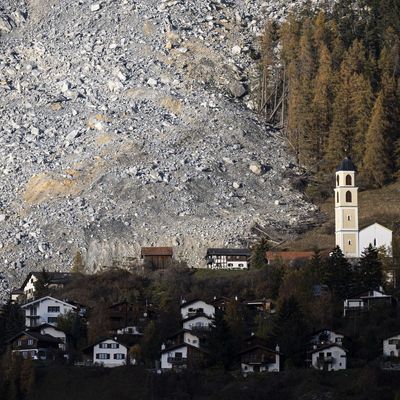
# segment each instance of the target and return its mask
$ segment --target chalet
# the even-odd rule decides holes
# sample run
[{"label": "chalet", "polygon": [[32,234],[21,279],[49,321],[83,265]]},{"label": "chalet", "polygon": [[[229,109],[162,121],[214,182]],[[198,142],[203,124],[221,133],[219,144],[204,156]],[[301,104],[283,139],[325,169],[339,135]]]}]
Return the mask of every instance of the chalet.
[{"label": "chalet", "polygon": [[250,300],[244,301],[242,303],[247,309],[258,312],[259,313],[275,313],[275,306],[272,301],[273,300],[267,299],[258,299],[254,300]]},{"label": "chalet", "polygon": [[173,251],[172,247],[141,247],[141,258],[146,266],[150,266],[151,268],[158,269],[163,269],[167,268],[171,265],[173,258]]},{"label": "chalet", "polygon": [[181,330],[172,335],[166,339],[166,346],[168,347],[172,347],[181,344],[185,344],[183,343],[189,344],[195,347],[200,347],[201,337],[202,336],[198,334],[194,334],[191,330],[185,329],[181,329]]},{"label": "chalet", "polygon": [[40,332],[30,331],[22,332],[12,338],[9,342],[11,345],[11,350],[13,354],[18,354],[25,358],[31,357],[34,360],[54,360],[57,354],[63,354],[63,350],[65,349],[63,341],[59,338],[54,337],[48,334],[41,334]]},{"label": "chalet", "polygon": [[315,346],[309,353],[311,366],[316,369],[327,371],[334,371],[346,369],[347,359],[347,350],[338,344],[330,343],[323,345],[319,346]]},{"label": "chalet", "polygon": [[15,303],[19,302],[19,300],[23,297],[24,293],[24,291],[20,288],[18,288],[11,291],[10,296],[11,303]]},{"label": "chalet", "polygon": [[116,367],[126,365],[129,361],[128,353],[129,349],[129,345],[120,339],[116,337],[117,338],[109,338],[101,340],[83,349],[84,354],[88,355],[93,364],[94,365],[106,367]]},{"label": "chalet", "polygon": [[229,270],[238,269],[244,270],[249,268],[250,263],[250,259],[251,253],[249,249],[243,249],[221,248],[211,248],[207,250],[206,259],[207,263],[207,267],[211,269],[225,269]]},{"label": "chalet", "polygon": [[400,357],[400,334],[393,336],[383,340],[383,355],[387,357]]},{"label": "chalet", "polygon": [[226,297],[223,296],[219,297],[214,296],[214,298],[212,302],[211,302],[213,306],[217,309],[224,312],[227,306],[233,299]]},{"label": "chalet", "polygon": [[44,297],[25,304],[21,306],[22,309],[25,313],[25,322],[26,326],[30,328],[38,326],[44,323],[52,325],[56,325],[57,319],[59,316],[72,311],[78,311],[78,307],[76,306],[61,300],[59,300],[50,296]]},{"label": "chalet", "polygon": [[110,334],[118,334],[125,330],[128,333],[134,334],[137,330],[137,332],[143,331],[144,327],[154,314],[150,307],[145,303],[130,303],[126,301],[123,301],[118,303],[114,304],[109,307]]},{"label": "chalet", "polygon": [[161,351],[161,369],[166,370],[172,370],[179,371],[185,369],[194,369],[201,368],[207,363],[207,359],[209,354],[206,350],[188,343],[183,343],[170,347],[166,348],[165,346],[162,346]]},{"label": "chalet", "polygon": [[186,329],[192,331],[209,331],[213,323],[213,318],[203,313],[199,313],[199,314],[194,315],[182,320],[182,325],[183,329]]},{"label": "chalet", "polygon": [[22,285],[20,289],[23,293],[26,300],[30,300],[35,298],[35,283],[40,279],[41,275],[45,274],[47,283],[47,287],[50,289],[55,289],[64,287],[70,280],[72,274],[61,272],[33,272],[29,273]]},{"label": "chalet", "polygon": [[387,305],[389,306],[395,304],[396,300],[390,295],[386,295],[382,290],[369,290],[358,295],[353,298],[348,299],[344,300],[344,315],[345,317],[353,314],[368,310],[375,306],[382,305]]},{"label": "chalet", "polygon": [[41,334],[42,335],[48,335],[55,338],[59,339],[61,342],[60,348],[62,348],[62,350],[66,350],[67,338],[67,336],[65,332],[59,329],[54,326],[47,323],[44,323],[38,326],[37,326],[30,329],[29,332],[37,332]]},{"label": "chalet", "polygon": [[251,336],[250,338],[244,340],[243,345],[243,350],[239,353],[241,369],[241,373],[264,372],[280,372],[280,357],[279,346],[276,346],[275,350],[268,348],[265,341],[255,336]]},{"label": "chalet", "polygon": [[198,299],[186,302],[185,300],[181,305],[180,308],[182,319],[185,319],[194,316],[198,315],[203,314],[211,318],[213,318],[215,314],[215,309],[214,305],[210,304]]},{"label": "chalet", "polygon": [[311,337],[309,343],[313,346],[320,346],[328,344],[337,344],[341,346],[343,343],[344,337],[345,336],[340,333],[328,329],[324,329],[314,333]]}]

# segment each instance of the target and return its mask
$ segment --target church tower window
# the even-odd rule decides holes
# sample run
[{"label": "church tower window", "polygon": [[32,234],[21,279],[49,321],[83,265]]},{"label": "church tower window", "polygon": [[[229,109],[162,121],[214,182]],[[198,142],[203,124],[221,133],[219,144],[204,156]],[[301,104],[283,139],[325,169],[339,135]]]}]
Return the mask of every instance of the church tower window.
[{"label": "church tower window", "polygon": [[347,174],[349,175],[346,175],[346,184],[347,186],[351,186],[352,184],[352,180],[351,175]]},{"label": "church tower window", "polygon": [[339,186],[339,175],[338,174],[336,179],[337,181],[337,186]]},{"label": "church tower window", "polygon": [[347,191],[346,194],[346,202],[351,203],[352,201],[352,195],[350,191]]},{"label": "church tower window", "polygon": [[337,203],[339,203],[339,193],[337,193]]}]

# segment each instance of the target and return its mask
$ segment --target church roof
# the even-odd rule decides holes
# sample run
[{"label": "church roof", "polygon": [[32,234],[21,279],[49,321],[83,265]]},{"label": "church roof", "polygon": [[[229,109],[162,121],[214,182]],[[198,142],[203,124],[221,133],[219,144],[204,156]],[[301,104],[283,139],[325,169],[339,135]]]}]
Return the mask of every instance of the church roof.
[{"label": "church roof", "polygon": [[347,157],[343,159],[338,167],[337,167],[336,171],[356,171],[356,168],[353,162],[350,157]]}]

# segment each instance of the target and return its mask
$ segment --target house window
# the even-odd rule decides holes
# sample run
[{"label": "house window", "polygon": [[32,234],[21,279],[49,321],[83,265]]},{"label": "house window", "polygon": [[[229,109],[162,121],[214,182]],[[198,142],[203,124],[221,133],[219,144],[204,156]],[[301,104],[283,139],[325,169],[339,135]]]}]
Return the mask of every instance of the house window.
[{"label": "house window", "polygon": [[117,343],[111,343],[111,344],[110,348],[115,349],[119,348],[119,344]]},{"label": "house window", "polygon": [[117,360],[121,360],[125,359],[125,354],[121,353],[116,353],[118,354],[114,354],[114,359]]},{"label": "house window", "polygon": [[347,191],[346,194],[346,202],[351,203],[352,201],[352,193],[349,191]]},{"label": "house window", "polygon": [[331,352],[327,352],[327,357],[332,357],[332,353]]},{"label": "house window", "polygon": [[59,313],[60,311],[60,307],[58,306],[48,306],[48,313]]},{"label": "house window", "polygon": [[33,344],[33,339],[28,339],[27,344],[29,345],[27,346],[32,346]]},{"label": "house window", "polygon": [[243,267],[245,265],[241,263],[237,265],[240,267]]},{"label": "house window", "polygon": [[176,352],[175,354],[175,358],[178,359],[182,359],[183,355],[181,352]]},{"label": "house window", "polygon": [[233,267],[233,263],[228,263],[228,267]]},{"label": "house window", "polygon": [[351,175],[348,174],[346,177],[346,184],[347,186],[351,186],[352,184],[352,180]]},{"label": "house window", "polygon": [[339,186],[339,175],[338,174],[336,179],[337,181],[337,186]]},{"label": "house window", "polygon": [[17,345],[20,346],[22,345],[22,341],[20,340],[18,340]]},{"label": "house window", "polygon": [[376,238],[374,238],[374,247],[376,247]]},{"label": "house window", "polygon": [[110,359],[110,354],[106,353],[97,353],[96,355],[96,359],[102,359],[102,360],[106,359]]},{"label": "house window", "polygon": [[56,323],[57,323],[57,317],[48,317],[48,322],[49,324]]}]

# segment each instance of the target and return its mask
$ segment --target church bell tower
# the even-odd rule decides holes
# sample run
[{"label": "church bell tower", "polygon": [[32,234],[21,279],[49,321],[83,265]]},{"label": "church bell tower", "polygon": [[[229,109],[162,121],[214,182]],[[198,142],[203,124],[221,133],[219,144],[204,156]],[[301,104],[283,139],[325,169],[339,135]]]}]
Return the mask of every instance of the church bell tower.
[{"label": "church bell tower", "polygon": [[336,170],[335,206],[335,228],[336,246],[340,247],[346,258],[352,258],[359,257],[359,238],[358,215],[358,187],[355,186],[355,177],[356,169],[351,159],[346,157]]}]

